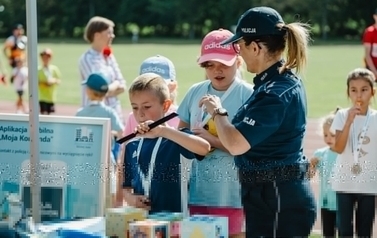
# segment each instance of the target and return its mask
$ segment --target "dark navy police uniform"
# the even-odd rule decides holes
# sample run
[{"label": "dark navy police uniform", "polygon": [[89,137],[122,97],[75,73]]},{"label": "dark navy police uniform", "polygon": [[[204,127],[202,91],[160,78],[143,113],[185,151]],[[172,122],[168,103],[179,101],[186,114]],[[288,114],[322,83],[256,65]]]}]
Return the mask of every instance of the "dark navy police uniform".
[{"label": "dark navy police uniform", "polygon": [[239,177],[241,185],[242,201],[246,217],[247,237],[270,236],[283,237],[291,237],[296,236],[303,237],[308,236],[316,217],[316,208],[314,199],[307,176],[308,162],[303,154],[303,141],[306,124],[307,105],[305,91],[302,81],[289,70],[279,75],[279,68],[284,63],[278,62],[254,78],[254,93],[244,105],[239,110],[231,123],[235,126],[251,145],[250,150],[243,154],[235,157],[235,162],[239,169]]}]

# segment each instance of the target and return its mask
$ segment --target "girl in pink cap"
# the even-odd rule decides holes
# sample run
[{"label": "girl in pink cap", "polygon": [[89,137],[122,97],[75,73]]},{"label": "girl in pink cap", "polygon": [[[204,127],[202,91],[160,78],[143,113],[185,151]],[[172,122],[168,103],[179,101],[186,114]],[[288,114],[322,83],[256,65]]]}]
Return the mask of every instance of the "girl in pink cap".
[{"label": "girl in pink cap", "polygon": [[185,127],[190,128],[197,135],[205,139],[211,144],[212,150],[202,161],[193,161],[190,180],[189,195],[189,208],[191,214],[195,214],[218,215],[228,217],[229,223],[229,233],[231,237],[243,237],[243,231],[244,217],[241,203],[240,192],[240,185],[238,181],[237,172],[234,162],[234,158],[224,147],[219,140],[217,136],[216,128],[212,119],[203,109],[198,106],[201,98],[205,95],[210,94],[214,94],[220,97],[224,106],[228,111],[230,119],[235,115],[238,109],[251,95],[253,91],[253,86],[241,79],[237,73],[241,66],[241,60],[233,46],[220,46],[221,42],[233,36],[230,31],[223,29],[219,29],[208,33],[204,38],[201,45],[201,53],[197,63],[205,69],[205,73],[208,79],[200,82],[191,87],[178,108],[178,112],[180,119],[179,128]]}]

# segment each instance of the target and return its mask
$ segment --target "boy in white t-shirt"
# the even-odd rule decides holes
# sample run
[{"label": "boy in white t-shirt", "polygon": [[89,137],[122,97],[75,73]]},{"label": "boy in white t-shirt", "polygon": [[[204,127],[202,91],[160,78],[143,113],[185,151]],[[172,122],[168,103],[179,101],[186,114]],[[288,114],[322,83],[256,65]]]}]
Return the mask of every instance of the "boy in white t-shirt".
[{"label": "boy in white t-shirt", "polygon": [[330,129],[330,131],[336,135],[333,151],[339,153],[333,170],[332,187],[336,192],[337,205],[338,231],[339,237],[354,237],[354,223],[357,237],[371,237],[375,215],[375,196],[377,193],[377,159],[377,111],[369,107],[375,92],[374,86],[375,78],[374,74],[370,71],[363,68],[359,68],[350,72],[347,79],[347,93],[353,105],[349,108],[339,110],[336,115]]},{"label": "boy in white t-shirt", "polygon": [[18,96],[18,98],[16,104],[16,112],[19,113],[26,113],[26,109],[24,105],[23,98],[24,91],[26,90],[28,78],[28,69],[24,64],[24,60],[21,58],[17,58],[13,61],[15,61],[16,67],[12,69],[11,83],[12,83],[15,89]]}]

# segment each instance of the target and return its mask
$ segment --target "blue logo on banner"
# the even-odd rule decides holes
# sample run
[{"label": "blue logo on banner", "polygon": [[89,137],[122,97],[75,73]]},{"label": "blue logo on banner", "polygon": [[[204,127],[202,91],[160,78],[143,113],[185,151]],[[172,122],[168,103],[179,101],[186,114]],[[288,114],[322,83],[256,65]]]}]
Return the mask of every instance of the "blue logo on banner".
[{"label": "blue logo on banner", "polygon": [[81,127],[76,129],[76,137],[75,141],[78,142],[94,142],[93,139],[93,131],[86,127]]}]

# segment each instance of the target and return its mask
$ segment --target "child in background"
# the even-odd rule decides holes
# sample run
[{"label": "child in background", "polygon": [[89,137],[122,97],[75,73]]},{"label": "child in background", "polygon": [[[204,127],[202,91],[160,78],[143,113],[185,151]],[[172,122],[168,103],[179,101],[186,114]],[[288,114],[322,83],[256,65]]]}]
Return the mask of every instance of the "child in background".
[{"label": "child in background", "polygon": [[[111,126],[112,141],[111,146],[114,147],[115,143],[114,136],[121,136],[124,129],[124,127],[116,111],[104,103],[104,99],[108,91],[108,82],[102,75],[98,74],[91,74],[86,81],[82,83],[86,85],[86,92],[87,96],[90,101],[86,106],[78,110],[75,116],[83,117],[110,118]],[[118,158],[112,153],[110,153],[110,163],[114,166],[110,166],[110,176],[111,180],[110,191],[112,195],[112,203],[115,204],[116,202],[115,196],[116,192],[116,177],[115,173]]]},{"label": "child in background", "polygon": [[6,85],[7,84],[6,77],[7,73],[2,62],[1,61],[0,59],[0,82]]},{"label": "child in background", "polygon": [[23,94],[27,87],[28,77],[28,69],[24,64],[24,59],[22,58],[15,58],[14,60],[16,67],[12,69],[11,82],[13,84],[17,94],[16,111],[16,113],[26,113],[26,110],[23,99]]},{"label": "child in background", "polygon": [[371,237],[375,215],[375,196],[377,193],[376,179],[377,174],[376,170],[377,166],[377,111],[373,109],[369,106],[375,93],[374,85],[375,77],[371,71],[362,68],[358,68],[350,72],[347,78],[347,94],[353,105],[349,108],[339,110],[336,115],[329,132],[336,134],[333,149],[338,155],[333,171],[332,188],[337,192],[337,203],[338,233],[339,237],[354,237],[354,223],[357,237]]},{"label": "child in background", "polygon": [[337,108],[335,112],[330,114],[322,119],[321,126],[322,133],[324,141],[327,145],[326,147],[316,150],[312,159],[311,157],[310,163],[309,174],[311,178],[315,175],[316,171],[319,170],[320,182],[320,187],[319,204],[321,208],[322,233],[323,237],[335,237],[336,233],[336,223],[337,219],[336,214],[336,193],[332,190],[330,181],[332,172],[334,166],[336,161],[337,155],[332,149],[335,143],[335,134],[330,132],[330,128],[335,116],[335,114],[339,109]]},{"label": "child in background", "polygon": [[59,83],[60,85],[61,74],[59,68],[56,66],[51,64],[52,54],[52,50],[47,48],[40,53],[42,64],[38,69],[39,94],[39,98],[40,112],[42,114],[48,115],[55,112],[56,92],[56,88]]},{"label": "child in background", "polygon": [[179,130],[164,124],[150,130],[147,125],[164,117],[169,110],[172,103],[168,86],[162,77],[154,73],[147,73],[139,76],[135,79],[129,89],[129,95],[130,101],[135,118],[139,124],[136,128],[140,136],[128,142],[125,147],[124,160],[124,181],[123,185],[125,202],[131,206],[150,210],[150,213],[160,212],[164,211],[169,212],[181,212],[187,215],[187,179],[189,168],[189,159],[196,159],[196,154],[201,155],[205,155],[209,152],[210,146],[206,140],[194,135],[187,129]]},{"label": "child in background", "polygon": [[[157,55],[148,58],[143,61],[140,67],[140,71],[139,75],[146,73],[155,73],[163,78],[167,84],[169,89],[170,95],[170,100],[172,100],[172,104],[169,109],[167,114],[173,113],[171,112],[176,112],[177,108],[176,97],[177,99],[177,91],[176,71],[174,65],[171,60],[163,56]],[[138,124],[132,111],[127,118],[124,134],[127,135],[133,133],[135,129]],[[171,127],[177,128],[179,122],[179,118],[174,118],[167,122]]]},{"label": "child in background", "polygon": [[199,102],[204,95],[211,94],[220,97],[222,104],[229,114],[229,119],[232,120],[238,110],[249,98],[253,92],[253,86],[245,81],[239,78],[238,73],[241,67],[243,61],[236,51],[240,47],[236,44],[233,49],[232,45],[222,46],[219,44],[234,35],[229,31],[222,29],[212,31],[206,35],[202,41],[201,48],[201,55],[198,61],[199,66],[203,68],[209,79],[200,82],[192,86],[188,91],[177,110],[180,118],[179,128],[192,128],[193,133],[209,141],[212,147],[212,151],[201,161],[193,161],[190,179],[189,200],[189,204],[190,214],[216,215],[228,217],[230,238],[237,238],[244,237],[243,230],[244,218],[244,214],[241,203],[241,190],[238,178],[238,171],[235,166],[234,157],[224,147],[217,136],[217,131],[212,117],[199,107]]}]

